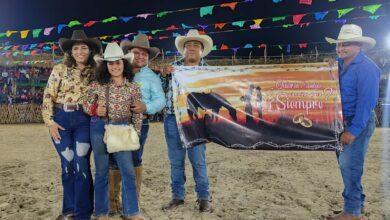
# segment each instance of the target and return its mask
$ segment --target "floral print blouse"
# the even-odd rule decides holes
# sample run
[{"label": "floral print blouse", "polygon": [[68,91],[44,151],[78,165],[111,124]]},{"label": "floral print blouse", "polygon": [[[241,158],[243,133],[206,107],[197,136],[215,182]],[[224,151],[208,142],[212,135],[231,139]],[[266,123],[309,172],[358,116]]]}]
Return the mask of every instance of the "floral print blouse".
[{"label": "floral print blouse", "polygon": [[43,120],[48,127],[54,123],[53,116],[53,109],[55,104],[63,104],[67,103],[76,104],[82,104],[82,97],[85,93],[89,82],[93,74],[94,69],[88,66],[82,71],[74,67],[68,67],[63,64],[59,64],[54,66],[51,74],[49,78],[44,92],[42,108],[42,112]]},{"label": "floral print blouse", "polygon": [[110,120],[120,119],[127,118],[129,123],[133,124],[136,131],[140,136],[142,123],[143,115],[142,113],[135,113],[130,110],[131,106],[135,103],[141,101],[141,94],[139,86],[133,82],[129,82],[126,78],[121,85],[115,85],[113,81],[111,81],[107,84],[101,84],[95,81],[91,83],[88,87],[86,94],[83,100],[83,107],[85,112],[92,116],[96,116],[96,110],[97,106],[106,106],[106,90],[109,85],[109,94],[108,115]]}]

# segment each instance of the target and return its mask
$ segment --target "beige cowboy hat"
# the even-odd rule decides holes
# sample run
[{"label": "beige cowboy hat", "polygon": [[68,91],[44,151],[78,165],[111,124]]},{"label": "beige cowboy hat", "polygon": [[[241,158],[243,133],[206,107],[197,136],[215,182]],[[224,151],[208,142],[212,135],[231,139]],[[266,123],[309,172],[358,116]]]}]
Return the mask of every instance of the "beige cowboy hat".
[{"label": "beige cowboy hat", "polygon": [[207,35],[200,35],[197,29],[190,29],[186,35],[187,36],[180,36],[176,37],[175,41],[175,45],[179,53],[184,56],[184,46],[186,42],[191,41],[198,41],[202,43],[203,47],[203,53],[201,54],[201,58],[202,58],[208,55],[211,51],[213,44],[213,40]]},{"label": "beige cowboy hat", "polygon": [[90,49],[95,51],[95,53],[100,53],[102,49],[102,46],[100,40],[97,39],[99,38],[88,38],[83,30],[74,30],[70,39],[68,38],[60,38],[59,41],[59,45],[62,51],[65,52],[70,51],[75,43],[80,42],[84,43],[88,45]]},{"label": "beige cowboy hat", "polygon": [[108,43],[106,47],[104,52],[103,57],[97,56],[94,57],[94,58],[97,63],[101,63],[103,61],[116,61],[122,59],[131,60],[133,57],[133,55],[129,53],[129,54],[124,55],[124,54],[120,46],[116,43]]},{"label": "beige cowboy hat", "polygon": [[337,39],[333,39],[328,37],[325,38],[326,41],[333,44],[337,43],[350,42],[359,42],[363,44],[363,49],[368,50],[374,47],[376,43],[375,39],[368,37],[363,36],[362,33],[362,29],[360,26],[353,24],[346,24],[341,27],[341,29]]},{"label": "beige cowboy hat", "polygon": [[140,33],[134,37],[133,41],[131,42],[127,40],[125,40],[120,43],[120,47],[121,47],[124,53],[128,53],[130,49],[135,48],[141,48],[147,50],[149,54],[149,59],[151,60],[158,56],[158,55],[160,52],[160,50],[156,47],[150,47],[149,39],[148,39],[147,35]]}]

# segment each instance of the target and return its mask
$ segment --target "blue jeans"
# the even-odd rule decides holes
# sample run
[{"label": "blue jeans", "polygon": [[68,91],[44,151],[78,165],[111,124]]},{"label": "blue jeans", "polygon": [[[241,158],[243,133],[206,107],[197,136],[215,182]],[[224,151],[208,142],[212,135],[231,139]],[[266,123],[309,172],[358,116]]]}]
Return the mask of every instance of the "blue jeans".
[{"label": "blue jeans", "polygon": [[[365,198],[361,181],[361,178],[363,174],[364,167],[364,163],[365,155],[367,151],[370,138],[374,132],[375,126],[375,121],[374,114],[372,114],[365,129],[362,132],[350,145],[344,145],[343,151],[336,152],[337,157],[344,185],[344,190],[342,194],[344,199],[344,212],[348,213],[355,216],[361,216],[361,210],[364,206]],[[347,131],[350,122],[347,120]]]},{"label": "blue jeans", "polygon": [[176,122],[175,115],[169,113],[164,120],[164,124],[165,136],[168,147],[168,154],[170,162],[171,170],[171,183],[172,195],[173,199],[184,199],[185,195],[185,189],[184,185],[186,181],[185,170],[185,159],[187,151],[193,170],[193,175],[195,182],[195,190],[199,200],[210,200],[209,183],[207,174],[206,155],[206,148],[205,144],[201,144],[187,149],[183,147],[181,141],[178,129]]},{"label": "blue jeans", "polygon": [[132,151],[133,160],[134,164],[134,167],[137,167],[142,166],[142,158],[144,146],[146,141],[149,129],[149,120],[144,118],[143,123],[141,130],[141,135],[139,140],[140,142],[140,146],[139,150],[135,151]]},{"label": "blue jeans", "polygon": [[66,129],[64,130],[58,130],[61,137],[60,143],[53,142],[58,153],[61,159],[63,194],[63,203],[62,212],[64,215],[73,214],[75,219],[89,219],[93,211],[93,184],[90,166],[90,156],[91,152],[89,132],[89,125],[90,117],[81,111],[67,112],[61,109],[55,108],[54,113],[54,121]]},{"label": "blue jeans", "polygon": [[[104,120],[96,117],[91,118],[90,126],[91,142],[94,155],[96,172],[95,175],[95,210],[96,216],[103,216],[109,214],[108,176],[109,168],[109,155],[106,149],[106,145],[103,140],[105,129],[104,127],[106,123]],[[118,165],[122,179],[122,206],[123,214],[125,217],[129,217],[139,214],[139,209],[135,181],[135,176],[131,151],[120,151],[112,154]]]}]

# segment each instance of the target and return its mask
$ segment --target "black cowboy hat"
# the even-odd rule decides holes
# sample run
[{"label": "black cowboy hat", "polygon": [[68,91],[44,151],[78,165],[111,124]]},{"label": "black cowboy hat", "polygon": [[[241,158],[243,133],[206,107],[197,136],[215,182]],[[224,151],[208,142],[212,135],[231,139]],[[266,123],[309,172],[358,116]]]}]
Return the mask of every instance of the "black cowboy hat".
[{"label": "black cowboy hat", "polygon": [[65,52],[70,51],[75,43],[80,42],[87,44],[92,51],[93,49],[96,53],[100,53],[102,49],[102,46],[100,40],[97,38],[88,38],[83,30],[74,30],[70,39],[66,38],[60,38],[59,41],[59,45],[62,51]]}]

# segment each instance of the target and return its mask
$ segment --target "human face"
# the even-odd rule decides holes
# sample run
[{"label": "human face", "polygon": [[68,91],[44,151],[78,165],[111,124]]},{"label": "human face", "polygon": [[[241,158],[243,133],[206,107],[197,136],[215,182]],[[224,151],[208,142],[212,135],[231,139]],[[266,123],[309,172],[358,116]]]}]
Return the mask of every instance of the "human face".
[{"label": "human face", "polygon": [[361,48],[361,44],[357,42],[346,42],[342,43],[338,43],[336,46],[336,50],[338,57],[344,60],[348,60],[352,59],[360,52]]},{"label": "human face", "polygon": [[124,65],[123,61],[121,58],[120,60],[114,61],[108,61],[107,64],[108,72],[110,73],[111,77],[123,77]]},{"label": "human face", "polygon": [[134,58],[132,60],[131,65],[135,68],[140,68],[145,67],[148,63],[149,55],[147,50],[142,48],[133,48],[128,52],[130,52],[134,54]]},{"label": "human face", "polygon": [[202,44],[198,41],[189,41],[184,44],[184,55],[185,59],[192,63],[196,62],[200,62],[202,52],[203,52]]},{"label": "human face", "polygon": [[77,65],[85,65],[89,59],[90,51],[89,46],[84,43],[77,43],[72,46],[71,55],[75,60]]}]

